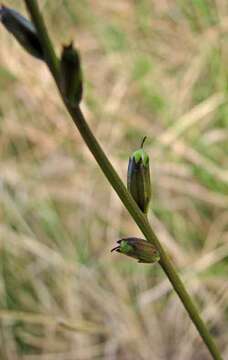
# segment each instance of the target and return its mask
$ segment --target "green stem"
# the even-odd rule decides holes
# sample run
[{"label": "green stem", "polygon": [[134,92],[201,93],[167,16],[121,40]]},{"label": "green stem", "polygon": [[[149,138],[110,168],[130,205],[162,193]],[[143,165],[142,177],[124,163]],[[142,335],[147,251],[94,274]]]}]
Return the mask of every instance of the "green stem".
[{"label": "green stem", "polygon": [[[152,243],[156,247],[160,254],[160,264],[172,284],[172,285],[182,302],[189,315],[199,332],[207,347],[211,354],[213,359],[218,360],[223,360],[216,345],[199,313],[198,309],[185,288],[183,283],[171,262],[167,254],[156,235],[153,231],[146,217],[141,211],[128,191],[117,173],[108,159],[88,125],[79,107],[74,108],[65,102],[65,104],[72,118],[82,137],[108,180],[118,195],[125,207],[139,227],[147,240]],[[58,78],[58,61],[51,42],[48,35],[45,25],[36,0],[24,0],[39,35],[39,37],[45,52],[47,64],[59,89]]]},{"label": "green stem", "polygon": [[[25,0],[25,3],[27,8],[36,27],[40,41],[43,46],[43,49],[46,62],[56,82],[57,84],[58,82],[59,68],[59,63],[58,59],[56,55],[47,31],[43,17],[38,6],[37,1],[29,0]],[[42,28],[42,31],[38,30]]]}]

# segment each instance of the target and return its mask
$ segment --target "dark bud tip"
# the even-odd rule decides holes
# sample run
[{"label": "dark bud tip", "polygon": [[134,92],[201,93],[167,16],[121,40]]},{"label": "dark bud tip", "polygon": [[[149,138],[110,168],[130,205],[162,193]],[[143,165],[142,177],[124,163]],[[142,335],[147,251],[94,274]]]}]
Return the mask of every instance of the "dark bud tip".
[{"label": "dark bud tip", "polygon": [[2,17],[6,8],[2,3],[0,6],[0,19],[2,22]]},{"label": "dark bud tip", "polygon": [[140,148],[142,149],[147,138],[147,136],[144,136],[142,140]]},{"label": "dark bud tip", "polygon": [[111,252],[116,251],[120,250],[119,249],[119,246],[116,246],[118,247],[113,247],[115,248],[111,249]]}]

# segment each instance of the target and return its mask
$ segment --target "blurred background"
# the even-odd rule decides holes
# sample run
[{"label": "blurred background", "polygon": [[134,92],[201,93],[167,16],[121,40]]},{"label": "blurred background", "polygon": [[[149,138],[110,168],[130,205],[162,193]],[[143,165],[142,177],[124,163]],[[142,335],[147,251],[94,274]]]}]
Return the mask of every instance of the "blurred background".
[{"label": "blurred background", "polygon": [[[1,26],[0,31],[0,272],[0,359],[19,360],[85,360],[89,359],[132,360],[210,360],[210,356],[159,265],[139,265],[132,259],[110,252],[116,240],[124,236],[142,236],[96,164],[62,105],[53,81],[45,66],[27,54]],[[224,359],[228,359],[227,329],[228,325],[228,150],[228,4],[226,0],[139,0],[92,1],[86,0],[39,0],[58,54],[62,44],[67,44],[73,39],[81,54],[85,83],[85,95],[82,108],[90,125],[118,172],[125,182],[129,155],[138,148],[143,136],[148,136],[145,148],[150,155],[153,196],[149,216],[151,224],[179,270],[187,287],[196,300],[206,321],[223,352]],[[26,15],[23,1],[5,1],[5,5],[13,7]]]}]

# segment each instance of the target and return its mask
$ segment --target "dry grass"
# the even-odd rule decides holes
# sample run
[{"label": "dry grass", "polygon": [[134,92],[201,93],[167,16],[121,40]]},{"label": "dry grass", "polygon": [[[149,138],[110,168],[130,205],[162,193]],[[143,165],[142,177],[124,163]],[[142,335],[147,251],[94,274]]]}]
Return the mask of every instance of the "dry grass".
[{"label": "dry grass", "polygon": [[[122,236],[138,235],[138,231],[101,173],[64,110],[49,74],[44,65],[25,54],[1,26],[0,86],[0,358],[14,360],[83,360],[87,359],[150,360],[206,360],[210,358],[178,299],[158,266],[138,265],[133,260],[109,253],[113,243]],[[153,201],[151,205],[150,221],[181,272],[188,288],[195,297],[223,352],[224,359],[228,359],[227,329],[228,291],[227,281],[228,261],[228,151],[227,60],[228,12],[226,0],[201,0],[197,2],[158,0],[129,1],[43,0],[41,4],[57,47],[73,38],[81,52],[86,83],[85,100],[82,106],[90,124],[121,176],[126,179],[127,157],[139,144],[145,133],[149,138],[147,149],[151,157],[151,170],[153,182]],[[17,0],[4,3],[25,11]]]}]

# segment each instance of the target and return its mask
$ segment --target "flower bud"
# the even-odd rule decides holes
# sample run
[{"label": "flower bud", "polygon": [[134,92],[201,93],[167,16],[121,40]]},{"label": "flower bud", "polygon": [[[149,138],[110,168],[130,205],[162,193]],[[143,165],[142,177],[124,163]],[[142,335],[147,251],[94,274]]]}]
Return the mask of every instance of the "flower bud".
[{"label": "flower bud", "polygon": [[22,46],[26,50],[32,55],[40,60],[44,60],[44,55],[42,47],[35,28],[31,22],[25,18],[19,13],[13,9],[6,7],[2,5],[0,8],[0,20],[5,27],[9,32],[13,34],[13,35]]},{"label": "flower bud", "polygon": [[79,55],[77,51],[73,46],[73,42],[69,45],[63,47],[61,58],[60,73],[60,84],[61,90],[66,100],[72,105],[79,105],[82,98],[83,87],[82,84],[82,75]]},{"label": "flower bud", "polygon": [[139,263],[153,263],[158,262],[160,258],[159,253],[154,246],[147,241],[139,238],[124,238],[117,241],[118,245],[110,251],[116,251],[126,255],[133,258],[137,259]]},{"label": "flower bud", "polygon": [[143,147],[146,137],[142,140],[141,148],[135,151],[129,160],[127,178],[127,186],[128,190],[131,194],[138,205],[142,212],[147,213],[149,204],[151,197],[151,188],[150,175],[149,162],[149,158],[148,154],[144,151]]}]

